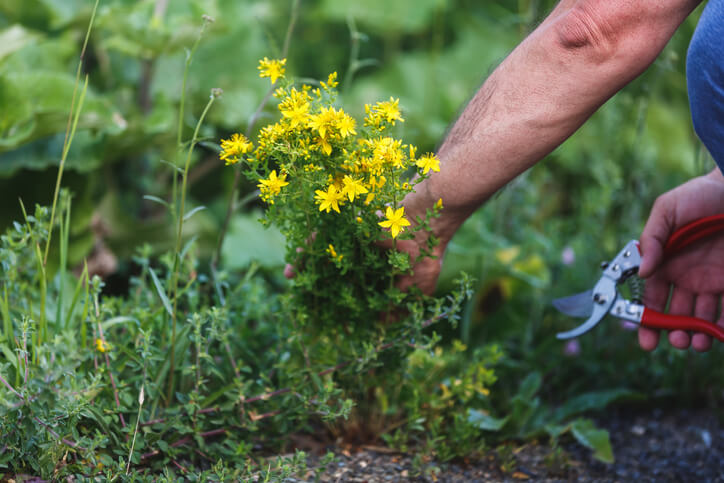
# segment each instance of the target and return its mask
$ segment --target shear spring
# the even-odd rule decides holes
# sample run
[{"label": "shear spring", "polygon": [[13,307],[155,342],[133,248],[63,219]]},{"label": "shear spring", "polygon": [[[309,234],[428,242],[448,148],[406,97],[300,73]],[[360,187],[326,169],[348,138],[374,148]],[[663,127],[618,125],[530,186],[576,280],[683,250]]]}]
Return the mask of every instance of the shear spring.
[{"label": "shear spring", "polygon": [[632,302],[637,304],[641,304],[643,296],[644,288],[644,280],[636,275],[633,275],[627,279],[626,283],[630,290]]}]

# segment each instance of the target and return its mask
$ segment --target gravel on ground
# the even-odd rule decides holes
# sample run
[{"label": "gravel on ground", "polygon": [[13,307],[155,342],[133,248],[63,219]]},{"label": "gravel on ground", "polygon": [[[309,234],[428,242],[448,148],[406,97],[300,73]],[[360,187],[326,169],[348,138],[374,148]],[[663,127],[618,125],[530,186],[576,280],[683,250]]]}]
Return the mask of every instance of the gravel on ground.
[{"label": "gravel on ground", "polygon": [[445,463],[427,461],[412,453],[402,453],[380,446],[362,446],[358,448],[330,448],[337,454],[334,462],[323,468],[315,467],[318,456],[310,456],[310,471],[302,478],[288,481],[352,482],[387,482],[410,481],[437,482],[516,482],[527,481],[560,482],[572,481],[581,482],[724,482],[724,424],[713,410],[650,410],[618,408],[594,418],[599,426],[609,431],[615,458],[615,463],[606,464],[594,459],[591,452],[571,439],[561,440],[557,448],[551,447],[550,442],[511,443],[497,448],[477,459]]}]

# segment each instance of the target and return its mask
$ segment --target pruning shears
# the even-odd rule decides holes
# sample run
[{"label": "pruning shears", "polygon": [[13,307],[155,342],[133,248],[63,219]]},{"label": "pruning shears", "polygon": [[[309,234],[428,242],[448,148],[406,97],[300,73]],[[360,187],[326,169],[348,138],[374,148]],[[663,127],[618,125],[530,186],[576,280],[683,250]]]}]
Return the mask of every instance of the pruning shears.
[{"label": "pruning shears", "polygon": [[[641,260],[639,241],[632,240],[609,262],[604,262],[601,267],[604,272],[593,289],[579,294],[554,300],[553,305],[561,312],[572,317],[587,317],[586,321],[575,329],[557,334],[557,339],[568,339],[580,336],[595,327],[606,315],[611,314],[618,318],[652,329],[681,330],[705,333],[724,343],[724,329],[706,320],[694,317],[662,313],[646,307],[638,298],[628,299],[621,295],[618,288],[621,283],[628,281],[638,288],[641,281],[637,275]],[[670,257],[686,247],[717,232],[724,232],[724,213],[699,219],[677,230],[669,239],[664,249],[664,258]]]}]

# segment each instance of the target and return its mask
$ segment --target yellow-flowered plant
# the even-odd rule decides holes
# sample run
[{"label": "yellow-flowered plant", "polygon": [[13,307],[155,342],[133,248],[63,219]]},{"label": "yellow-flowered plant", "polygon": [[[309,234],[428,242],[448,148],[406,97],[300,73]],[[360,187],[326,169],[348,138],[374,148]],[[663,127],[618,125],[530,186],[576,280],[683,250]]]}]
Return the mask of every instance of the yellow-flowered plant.
[{"label": "yellow-flowered plant", "polygon": [[[404,121],[398,99],[393,98],[365,106],[366,117],[360,123],[337,105],[337,74],[333,73],[317,87],[298,83],[285,76],[286,59],[272,60],[264,58],[259,63],[260,77],[269,79],[275,88],[274,95],[278,101],[279,119],[260,129],[253,143],[241,134],[233,134],[230,139],[221,141],[221,159],[228,164],[241,164],[240,169],[259,187],[261,199],[267,204],[265,222],[275,223],[287,238],[287,260],[295,267],[294,300],[301,317],[324,322],[373,322],[381,311],[389,309],[391,301],[399,303],[410,295],[395,290],[394,277],[409,271],[413,262],[406,253],[380,247],[391,241],[394,248],[398,239],[412,238],[415,232],[428,229],[428,218],[437,215],[442,207],[441,202],[432,207],[424,218],[410,220],[401,201],[421,181],[439,169],[439,159],[431,153],[416,157],[416,148],[395,137],[393,128]],[[429,235],[428,247],[422,256],[428,256],[437,239]]]}]

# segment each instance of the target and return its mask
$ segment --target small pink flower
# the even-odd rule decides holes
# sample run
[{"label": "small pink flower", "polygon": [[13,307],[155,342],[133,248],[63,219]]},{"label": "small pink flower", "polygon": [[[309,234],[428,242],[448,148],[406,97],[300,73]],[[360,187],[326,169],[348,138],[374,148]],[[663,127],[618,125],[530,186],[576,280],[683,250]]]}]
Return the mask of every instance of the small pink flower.
[{"label": "small pink flower", "polygon": [[575,261],[575,253],[572,247],[568,246],[567,246],[562,250],[561,257],[562,263],[567,266],[568,266],[572,265]]},{"label": "small pink flower", "polygon": [[567,341],[564,348],[564,354],[568,356],[574,357],[579,355],[581,351],[580,343],[579,343],[578,339],[572,339]]}]

